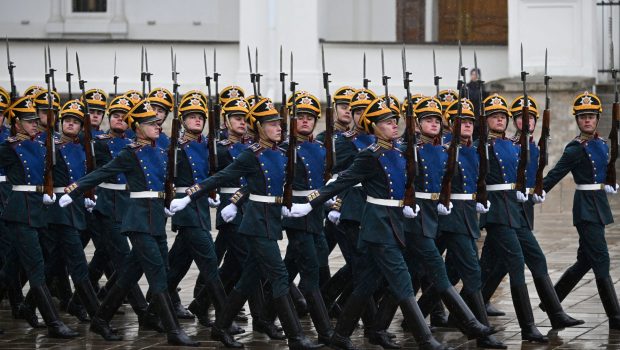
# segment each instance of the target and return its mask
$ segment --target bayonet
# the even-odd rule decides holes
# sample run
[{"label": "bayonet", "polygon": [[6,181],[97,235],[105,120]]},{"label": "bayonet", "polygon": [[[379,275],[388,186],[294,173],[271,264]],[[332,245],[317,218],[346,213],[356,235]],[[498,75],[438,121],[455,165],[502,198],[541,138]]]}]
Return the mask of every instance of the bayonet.
[{"label": "bayonet", "polygon": [[52,68],[51,56],[51,52],[50,47],[51,46],[47,45],[47,58],[49,66],[49,71],[51,82],[52,91],[57,91],[55,83],[55,74],[56,69]]},{"label": "bayonet", "polygon": [[261,91],[260,86],[261,88],[260,82],[262,74],[259,73],[258,64],[258,49],[256,46],[255,51],[255,69],[256,79],[257,89],[259,96],[261,93]]},{"label": "bayonet", "polygon": [[254,95],[254,101],[256,104],[259,100],[259,94],[257,89],[256,78],[256,74],[253,72],[252,67],[251,55],[249,45],[247,47],[247,52],[249,68],[251,81],[253,87]]},{"label": "bayonet", "polygon": [[114,92],[114,96],[117,96],[118,92],[118,78],[119,78],[117,74],[117,56],[115,51],[114,56],[114,61],[113,76]]},{"label": "bayonet", "polygon": [[66,65],[66,78],[68,89],[68,96],[69,100],[73,100],[72,91],[71,81],[73,79],[71,78],[73,74],[71,72],[70,74],[69,67],[68,49],[67,46],[65,51]]},{"label": "bayonet", "polygon": [[363,58],[363,85],[364,89],[368,89],[369,83],[370,82],[371,82],[366,76],[366,54],[364,51]]},{"label": "bayonet", "polygon": [[205,69],[205,81],[207,88],[208,92],[208,96],[209,104],[211,104],[211,78],[208,74],[208,67],[206,55],[206,49],[203,49],[204,71]]},{"label": "bayonet", "polygon": [[[152,90],[151,83],[151,75],[152,75],[149,70],[148,59],[148,52],[146,48],[144,48],[144,57],[146,73],[146,78],[148,85],[148,90],[149,92]],[[144,97],[146,98],[146,94]]]},{"label": "bayonet", "polygon": [[384,54],[384,50],[382,48],[381,50],[381,59],[382,79],[382,83],[384,87],[385,96],[384,97],[387,108],[389,109],[391,108],[390,97],[388,91],[388,80],[391,78],[385,74]]},{"label": "bayonet", "polygon": [[436,60],[435,50],[433,50],[433,69],[434,79],[434,83],[436,90],[436,97],[439,98],[440,84],[440,80],[442,77],[437,75]]}]

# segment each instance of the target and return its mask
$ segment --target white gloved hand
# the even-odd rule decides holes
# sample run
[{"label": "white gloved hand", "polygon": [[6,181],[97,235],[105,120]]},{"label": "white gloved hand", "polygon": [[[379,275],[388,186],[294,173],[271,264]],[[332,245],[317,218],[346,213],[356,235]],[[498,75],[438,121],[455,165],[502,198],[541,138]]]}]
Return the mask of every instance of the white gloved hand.
[{"label": "white gloved hand", "polygon": [[336,203],[336,201],[337,197],[335,196],[325,202],[324,205],[324,206],[329,208]]},{"label": "white gloved hand", "polygon": [[84,204],[86,209],[91,209],[95,207],[96,203],[96,202],[89,198],[84,198]]},{"label": "white gloved hand", "polygon": [[213,199],[210,197],[208,197],[208,199],[209,207],[213,208],[217,208],[220,204],[220,198],[219,194],[216,193],[216,197],[217,198]]},{"label": "white gloved hand", "polygon": [[46,205],[50,205],[54,203],[56,199],[56,195],[53,193],[51,197],[49,195],[45,194],[43,196],[43,203]]},{"label": "white gloved hand", "polygon": [[476,209],[477,213],[484,214],[488,213],[488,212],[490,209],[491,203],[488,201],[487,200],[486,207],[481,203],[476,202]]},{"label": "white gloved hand", "polygon": [[527,193],[523,193],[519,191],[516,191],[516,195],[517,199],[518,202],[523,203],[528,201],[528,195]]},{"label": "white gloved hand", "polygon": [[404,206],[403,209],[403,215],[407,218],[415,218],[419,214],[420,208],[416,203],[415,210],[410,206]]},{"label": "white gloved hand", "polygon": [[543,190],[542,193],[542,195],[540,196],[535,193],[533,195],[532,199],[535,204],[539,204],[544,202],[546,198],[546,191]]},{"label": "white gloved hand", "polygon": [[334,224],[337,225],[339,224],[340,218],[341,213],[340,212],[336,210],[333,210],[328,213],[328,220]]},{"label": "white gloved hand", "polygon": [[60,197],[59,202],[59,206],[64,208],[73,202],[73,200],[68,194],[64,194],[64,195]]},{"label": "white gloved hand", "polygon": [[191,202],[191,198],[189,196],[185,196],[185,197],[177,199],[173,199],[171,202],[170,207],[170,212],[175,213],[182,210]]},{"label": "white gloved hand", "polygon": [[232,203],[229,204],[223,208],[220,214],[224,221],[228,223],[232,221],[233,221],[237,214],[238,209],[236,205]]},{"label": "white gloved hand", "polygon": [[302,217],[308,215],[313,209],[311,205],[312,204],[306,203],[302,204],[293,204],[290,211],[290,216],[293,217]]},{"label": "white gloved hand", "polygon": [[607,194],[617,194],[618,190],[618,184],[616,184],[615,187],[609,185],[605,185],[604,189]]},{"label": "white gloved hand", "polygon": [[438,203],[437,208],[438,214],[441,215],[447,215],[451,214],[451,209],[453,208],[453,204],[450,202],[449,201],[449,206],[447,209],[442,203]]},{"label": "white gloved hand", "polygon": [[165,216],[167,217],[171,217],[176,213],[172,211],[167,208],[164,208]]},{"label": "white gloved hand", "polygon": [[291,218],[292,216],[290,211],[287,207],[283,205],[281,208],[281,216],[287,218]]}]

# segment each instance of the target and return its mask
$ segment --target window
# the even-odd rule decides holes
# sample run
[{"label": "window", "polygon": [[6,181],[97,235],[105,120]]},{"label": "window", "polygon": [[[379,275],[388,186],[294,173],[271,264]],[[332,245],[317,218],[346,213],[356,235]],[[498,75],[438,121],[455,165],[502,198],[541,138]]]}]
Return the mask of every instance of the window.
[{"label": "window", "polygon": [[77,13],[82,12],[107,12],[107,0],[72,0],[72,11]]}]

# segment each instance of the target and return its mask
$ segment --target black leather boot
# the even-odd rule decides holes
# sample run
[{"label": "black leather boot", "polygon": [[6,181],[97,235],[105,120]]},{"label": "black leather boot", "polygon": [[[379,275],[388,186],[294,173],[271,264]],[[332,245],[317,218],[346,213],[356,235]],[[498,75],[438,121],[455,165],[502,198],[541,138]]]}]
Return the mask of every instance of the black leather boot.
[{"label": "black leather boot", "polygon": [[330,267],[328,266],[324,266],[319,268],[319,288],[321,288],[330,280],[331,276]]},{"label": "black leather boot", "polygon": [[202,325],[206,327],[212,327],[214,322],[209,316],[209,307],[211,304],[211,300],[206,288],[204,286],[198,293],[188,307],[188,310],[194,314],[198,318],[198,322]]},{"label": "black leather boot", "polygon": [[357,325],[364,308],[359,306],[366,304],[368,297],[361,297],[354,294],[351,294],[344,306],[339,317],[332,337],[330,340],[330,347],[340,350],[358,350],[351,341],[350,337]]},{"label": "black leather boot", "polygon": [[446,350],[450,348],[442,344],[435,339],[432,334],[429,327],[428,327],[415,299],[412,295],[411,297],[400,302],[399,305],[406,321],[407,325],[412,333],[420,349],[425,350]]},{"label": "black leather boot", "polygon": [[235,317],[241,309],[247,300],[246,296],[242,294],[237,290],[233,288],[227,298],[225,305],[216,317],[216,320],[211,330],[211,339],[222,342],[227,348],[242,348],[243,344],[237,342],[229,332],[229,329],[232,324]]},{"label": "black leather boot", "polygon": [[175,314],[173,307],[172,302],[168,293],[165,291],[158,293],[152,293],[152,302],[157,306],[158,314],[166,331],[168,344],[182,346],[187,346],[196,347],[201,344],[190,338],[180,326]]},{"label": "black leather boot", "polygon": [[[556,283],[554,287],[557,295],[560,302],[562,302],[566,297],[581,280],[587,271],[588,270],[579,270],[572,267],[567,269]],[[545,311],[545,307],[542,303],[538,305],[541,309],[541,310]]]},{"label": "black leather boot", "polygon": [[316,331],[318,335],[318,342],[322,344],[329,345],[329,341],[334,332],[330,322],[329,316],[319,288],[316,288],[304,294],[307,303],[309,312]]},{"label": "black leather boot", "polygon": [[285,295],[274,299],[274,306],[288,340],[288,346],[290,350],[309,350],[321,348],[321,344],[312,343],[303,333],[299,319],[294,307],[289,293]]},{"label": "black leather boot", "polygon": [[77,318],[80,323],[86,323],[90,322],[89,314],[86,309],[82,304],[82,302],[76,292],[70,299],[66,306],[66,312],[71,315]]},{"label": "black leather boot", "polygon": [[619,305],[613,282],[610,277],[606,277],[608,278],[596,279],[597,287],[601,301],[603,304],[606,313],[609,319],[609,330],[620,330],[620,305]]},{"label": "black leather boot", "polygon": [[76,289],[76,293],[79,297],[85,309],[90,317],[94,317],[99,309],[100,304],[96,294],[90,280],[85,278],[84,280],[77,282],[73,282]]},{"label": "black leather boot", "polygon": [[321,286],[322,295],[327,309],[330,310],[336,302],[337,298],[343,291],[348,283],[351,279],[351,268],[347,265],[345,265],[336,272],[325,284]]},{"label": "black leather boot", "polygon": [[376,314],[374,323],[368,337],[370,343],[374,345],[379,345],[385,349],[399,349],[402,347],[391,339],[387,331],[398,307],[398,301],[388,292],[381,300]]},{"label": "black leather boot", "polygon": [[567,327],[571,327],[583,324],[584,320],[578,320],[573,318],[564,312],[552,283],[548,275],[534,279],[534,283],[539,296],[549,318],[553,329],[563,329]]},{"label": "black leather boot", "polygon": [[454,317],[458,324],[459,329],[470,339],[484,337],[493,334],[497,332],[494,328],[481,324],[476,318],[467,305],[453,287],[451,287],[440,293],[440,295],[447,308]]},{"label": "black leather boot", "polygon": [[[14,318],[18,319],[22,319],[26,321],[31,327],[36,328],[44,328],[46,327],[44,323],[40,323],[38,317],[36,313],[36,305],[37,303],[35,295],[33,291],[29,291],[24,300],[24,298],[20,289],[9,288],[8,292],[12,310],[14,306],[16,309]],[[15,303],[15,306],[12,304]]]},{"label": "black leather boot", "polygon": [[485,305],[485,308],[487,312],[487,316],[496,316],[494,317],[500,316],[504,316],[507,314],[497,308],[492,304],[489,302],[488,301]]},{"label": "black leather boot", "polygon": [[168,291],[171,299],[172,301],[173,308],[175,312],[177,319],[187,319],[192,320],[195,318],[194,314],[187,310],[183,305],[181,301],[177,291],[175,287],[174,289]]},{"label": "black leather boot", "polygon": [[294,283],[290,283],[289,288],[289,293],[294,303],[295,309],[299,317],[302,318],[308,314],[308,308],[307,303],[302,293]]},{"label": "black leather boot", "polygon": [[499,285],[502,281],[504,276],[490,274],[490,275],[484,282],[481,292],[484,300],[486,304],[487,316],[506,316],[505,312],[498,309],[489,302],[494,293],[497,289]]},{"label": "black leather boot", "polygon": [[102,336],[106,341],[118,341],[123,340],[123,337],[115,333],[115,331],[111,328],[109,323],[117,310],[122,304],[128,292],[127,289],[120,287],[115,283],[108,291],[95,316],[92,317],[90,326],[90,330]]},{"label": "black leather boot", "polygon": [[[483,298],[481,293],[479,291],[473,294],[465,295],[461,295],[474,314],[477,319],[484,325],[489,326],[489,323]],[[489,335],[489,336],[477,338],[477,347],[483,348],[494,349],[507,349],[507,346],[497,339],[492,335]]]},{"label": "black leather boot", "polygon": [[48,331],[48,336],[55,338],[62,338],[66,339],[78,337],[79,333],[65,325],[60,319],[57,311],[53,303],[51,295],[46,285],[44,283],[42,286],[30,287],[36,297],[39,310],[46,324]]},{"label": "black leather boot", "polygon": [[534,342],[543,343],[548,343],[548,338],[542,335],[535,325],[534,318],[530,302],[527,286],[524,284],[520,286],[511,286],[511,291],[513,302],[520,327],[522,331],[522,339]]},{"label": "black leather boot", "polygon": [[248,303],[251,315],[252,315],[252,327],[253,331],[265,334],[271,339],[278,340],[283,340],[287,337],[282,333],[282,329],[275,324],[272,320],[264,315],[265,305],[266,302],[263,293],[262,284],[257,287],[252,295],[248,299]]},{"label": "black leather boot", "polygon": [[[136,284],[131,288],[130,288],[126,298],[134,311],[138,317],[139,326],[139,330],[144,331],[155,331],[159,333],[164,333],[164,329],[154,307],[148,304],[143,293],[139,286]],[[106,284],[106,289],[112,289],[111,285]]]}]

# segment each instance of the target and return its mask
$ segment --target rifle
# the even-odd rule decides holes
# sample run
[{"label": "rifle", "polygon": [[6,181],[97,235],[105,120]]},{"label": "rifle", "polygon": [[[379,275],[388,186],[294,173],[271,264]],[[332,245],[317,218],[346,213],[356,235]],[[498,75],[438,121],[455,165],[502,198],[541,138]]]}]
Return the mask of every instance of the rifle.
[{"label": "rifle", "polygon": [[250,50],[249,46],[247,46],[247,51],[249,67],[251,82],[253,87],[254,95],[254,99],[255,105],[259,100],[259,95],[257,87],[257,80],[256,82],[257,77],[255,73],[253,73],[252,66],[252,64]]},{"label": "rifle", "polygon": [[[366,74],[366,54],[364,51],[363,58],[363,85],[364,89],[368,89],[369,82],[371,82],[371,80],[367,79]],[[389,109],[389,104],[388,107]]]},{"label": "rifle", "polygon": [[[295,176],[296,160],[296,117],[297,109],[295,99],[293,97],[292,112],[289,124],[289,142],[286,154],[287,156],[286,172],[282,202],[289,210],[292,205],[292,200],[293,184]],[[293,68],[293,54],[291,51],[290,62],[290,86],[291,96],[296,96],[296,87],[297,83],[294,81]]]},{"label": "rifle", "polygon": [[119,76],[117,74],[117,58],[116,53],[115,51],[114,58],[114,74],[113,78],[114,92],[114,96],[117,96],[118,90],[117,88]]},{"label": "rifle", "polygon": [[517,175],[515,189],[525,194],[527,193],[526,185],[526,169],[530,159],[530,146],[529,111],[529,101],[526,89],[526,77],[529,73],[525,72],[523,66],[523,47],[521,43],[521,79],[523,87],[523,95],[521,119],[522,122],[521,133],[519,141],[521,147],[520,149],[519,160],[517,168]]},{"label": "rifle", "polygon": [[548,140],[550,136],[550,100],[548,92],[550,76],[548,75],[547,66],[547,56],[548,58],[547,50],[545,50],[545,73],[544,77],[545,93],[545,107],[543,115],[541,134],[538,144],[540,151],[538,166],[536,174],[536,182],[534,191],[537,195],[542,196],[543,190],[543,170],[548,164]]},{"label": "rifle", "polygon": [[614,68],[613,41],[611,44],[611,71],[614,82],[615,92],[614,94],[615,98],[612,108],[612,127],[609,136],[610,144],[610,158],[607,167],[607,171],[605,184],[615,188],[617,182],[615,164],[618,157],[619,128],[620,118],[620,108],[617,75],[618,71]]},{"label": "rifle", "polygon": [[[82,99],[85,107],[84,116],[84,123],[83,138],[82,140],[86,158],[86,173],[90,173],[95,169],[96,163],[94,148],[94,144],[92,138],[91,124],[89,106],[86,95],[85,85],[86,81],[82,79],[80,67],[79,56],[76,51],[76,62],[79,85],[82,95]],[[84,196],[93,200],[94,200],[94,191],[90,190]]]},{"label": "rifle", "polygon": [[[11,102],[15,101],[17,97],[17,91],[15,83],[14,74],[14,69],[16,66],[12,60],[11,62],[9,45],[8,36],[6,38],[6,46],[7,60],[8,70],[10,78],[10,94]],[[11,118],[11,125],[10,136],[16,136],[15,118]]]},{"label": "rifle", "polygon": [[[442,179],[441,189],[439,197],[439,203],[443,204],[446,208],[449,208],[452,188],[452,180],[456,171],[458,163],[458,158],[460,142],[461,126],[462,98],[459,97],[457,101],[457,112],[453,124],[453,136],[448,149],[448,157],[446,165],[446,169]],[[460,97],[465,84],[465,75],[467,68],[462,66],[462,54],[460,40],[459,42],[459,76],[457,85],[457,89]]]},{"label": "rifle", "polygon": [[140,77],[142,84],[142,94],[143,98],[146,98],[146,88],[147,74],[148,74],[144,69],[144,59],[145,51],[144,46],[142,46],[141,53],[141,79]]},{"label": "rifle", "polygon": [[[66,80],[68,87],[68,98],[69,100],[73,100],[72,92],[71,87],[72,89],[71,82],[71,78],[73,74],[69,72],[69,63],[68,54],[68,50],[67,46],[65,51],[66,71]],[[115,93],[116,95],[116,91],[115,89]]]},{"label": "rifle", "polygon": [[51,91],[57,92],[56,86],[55,83],[55,77],[54,72],[57,70],[52,68],[51,59],[51,54],[50,47],[48,44],[47,49],[47,58],[49,65],[49,71],[51,83],[51,86],[52,90],[49,90],[49,86],[47,91]]},{"label": "rifle", "polygon": [[479,90],[479,97],[478,104],[480,113],[478,117],[478,145],[477,150],[479,157],[479,164],[476,195],[476,201],[486,207],[488,200],[486,186],[486,177],[488,173],[489,166],[488,145],[488,137],[487,122],[483,104],[483,86],[484,82],[482,79],[477,63],[477,56],[474,50],[474,67],[476,72],[478,72]]},{"label": "rifle", "polygon": [[178,90],[179,86],[178,81],[178,73],[176,70],[176,57],[171,46],[171,61],[172,71],[173,93],[173,108],[172,128],[170,136],[170,145],[167,151],[167,161],[165,185],[165,192],[164,199],[165,207],[169,208],[171,201],[176,197],[175,181],[177,174],[177,167],[179,136],[181,127],[179,118],[178,117],[178,111],[179,95]]},{"label": "rifle", "polygon": [[215,85],[215,101],[213,107],[215,117],[216,127],[216,136],[215,141],[219,141],[220,135],[219,131],[221,127],[221,107],[219,95],[219,77],[221,74],[217,72],[217,51],[214,47],[213,57],[214,67],[214,74],[213,78]]},{"label": "rifle", "polygon": [[281,103],[279,112],[281,120],[280,122],[281,128],[281,140],[283,141],[286,137],[287,131],[288,117],[288,113],[286,91],[286,87],[285,83],[287,75],[283,69],[283,55],[282,46],[280,46],[280,71],[281,93]]},{"label": "rifle", "polygon": [[410,90],[411,76],[411,72],[407,71],[406,62],[406,52],[405,47],[403,44],[402,52],[402,56],[403,82],[406,93],[407,106],[405,114],[406,124],[405,137],[406,135],[406,148],[405,152],[406,164],[406,176],[405,192],[403,204],[411,207],[415,209],[415,195],[414,180],[418,173],[417,160],[417,139],[414,121],[412,100]]},{"label": "rifle", "polygon": [[[217,168],[217,136],[219,128],[219,105],[218,78],[219,74],[216,70],[216,52],[214,49],[214,75],[213,79],[215,83],[215,92],[212,103],[210,100],[211,107],[209,110],[211,115],[208,119],[208,150],[209,154],[208,158],[209,166],[209,176],[213,176],[216,172]],[[211,191],[209,195],[211,198],[215,200],[217,195],[216,191]]]},{"label": "rifle", "polygon": [[323,80],[323,84],[326,95],[326,114],[325,119],[326,127],[324,136],[324,144],[326,151],[325,167],[324,176],[324,181],[326,182],[331,179],[335,157],[335,149],[333,140],[334,128],[332,98],[329,89],[329,79],[330,73],[326,72],[325,66],[324,47],[321,45]]},{"label": "rifle", "polygon": [[434,83],[436,90],[436,97],[439,98],[440,85],[440,81],[442,78],[442,77],[437,75],[435,51],[433,49],[433,69],[434,79]]},{"label": "rifle", "polygon": [[52,198],[53,195],[53,169],[56,163],[56,154],[54,134],[55,117],[53,109],[53,94],[51,88],[51,77],[53,73],[53,69],[47,66],[48,60],[47,54],[44,48],[44,57],[46,69],[45,76],[45,81],[47,85],[47,104],[48,102],[47,111],[47,120],[45,144],[46,150],[45,160],[43,192]]},{"label": "rifle", "polygon": [[260,96],[261,91],[260,88],[260,79],[262,75],[262,74],[259,73],[258,66],[258,49],[256,46],[255,51],[255,67],[256,77],[257,91]]}]

